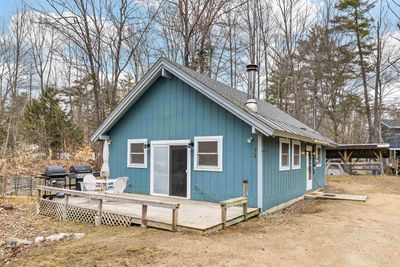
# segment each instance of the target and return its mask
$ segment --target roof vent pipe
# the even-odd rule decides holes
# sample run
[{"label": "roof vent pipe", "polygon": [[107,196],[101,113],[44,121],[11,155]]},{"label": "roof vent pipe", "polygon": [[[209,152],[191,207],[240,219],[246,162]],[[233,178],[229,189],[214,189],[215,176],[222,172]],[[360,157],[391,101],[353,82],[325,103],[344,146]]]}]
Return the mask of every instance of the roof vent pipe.
[{"label": "roof vent pipe", "polygon": [[255,64],[250,64],[246,66],[246,70],[248,74],[248,98],[245,104],[246,104],[246,106],[255,112],[257,112],[257,102],[255,98],[255,91],[256,79],[256,75],[258,71],[258,66]]}]

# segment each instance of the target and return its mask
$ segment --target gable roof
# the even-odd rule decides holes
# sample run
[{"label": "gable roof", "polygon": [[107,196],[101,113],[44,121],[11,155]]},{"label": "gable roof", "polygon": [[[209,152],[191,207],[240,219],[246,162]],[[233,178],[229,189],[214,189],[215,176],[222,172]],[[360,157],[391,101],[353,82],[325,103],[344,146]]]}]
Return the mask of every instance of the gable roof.
[{"label": "gable roof", "polygon": [[279,136],[302,140],[313,143],[318,143],[330,146],[335,146],[335,142],[321,134],[272,105],[264,101],[257,99],[258,108],[258,112],[254,112],[245,105],[247,98],[247,94],[224,84],[198,72],[173,62],[161,57],[125,98],[121,102],[106,119],[103,123],[94,133],[91,137],[92,142],[98,139],[103,135],[106,134],[123,115],[140,97],[151,85],[160,76],[165,75],[165,71],[180,79],[235,115],[262,133],[267,136]]},{"label": "gable roof", "polygon": [[394,119],[390,120],[381,120],[381,124],[382,124],[388,127],[389,128],[400,128],[400,119]]}]

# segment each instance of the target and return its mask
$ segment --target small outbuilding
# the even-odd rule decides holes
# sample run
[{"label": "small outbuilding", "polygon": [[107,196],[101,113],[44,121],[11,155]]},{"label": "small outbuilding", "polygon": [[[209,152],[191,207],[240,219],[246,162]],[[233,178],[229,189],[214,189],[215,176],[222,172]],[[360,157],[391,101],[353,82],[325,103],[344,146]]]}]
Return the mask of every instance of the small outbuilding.
[{"label": "small outbuilding", "polygon": [[325,168],[326,148],[336,145],[333,141],[265,101],[258,99],[249,99],[247,94],[171,61],[161,57],[143,78],[121,102],[91,137],[92,141],[104,140],[109,143],[110,177],[129,176],[126,192],[213,202],[217,202],[241,196],[243,179],[248,181],[248,199],[250,207],[257,207],[261,210],[266,210],[300,197],[325,185]]},{"label": "small outbuilding", "polygon": [[400,119],[393,119],[389,120],[387,119],[381,121],[381,131],[382,141],[389,144],[390,150],[390,163],[392,170],[396,173],[394,174],[399,174],[400,172]]}]

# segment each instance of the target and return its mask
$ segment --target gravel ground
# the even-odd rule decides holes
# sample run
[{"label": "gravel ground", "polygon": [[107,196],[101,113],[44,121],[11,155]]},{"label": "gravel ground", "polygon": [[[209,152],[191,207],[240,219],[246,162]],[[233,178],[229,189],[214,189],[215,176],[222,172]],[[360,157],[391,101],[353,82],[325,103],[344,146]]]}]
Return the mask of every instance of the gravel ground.
[{"label": "gravel ground", "polygon": [[29,199],[15,204],[16,208],[11,211],[0,211],[0,241],[13,236],[32,239],[37,236],[65,232],[83,232],[87,234],[83,239],[25,246],[13,251],[6,244],[0,245],[0,262],[9,266],[135,266],[139,265],[174,266],[200,266],[207,265],[234,266],[243,265],[266,266],[396,266],[400,261],[400,237],[394,229],[400,229],[400,177],[344,176],[342,177],[328,177],[326,192],[361,194],[368,194],[368,200],[364,202],[329,200],[307,200],[301,201],[285,209],[259,219],[253,219],[216,233],[204,236],[182,232],[174,233],[152,229],[143,229],[139,227],[109,227],[105,226],[95,227],[83,223],[61,222],[34,214],[35,206]]}]

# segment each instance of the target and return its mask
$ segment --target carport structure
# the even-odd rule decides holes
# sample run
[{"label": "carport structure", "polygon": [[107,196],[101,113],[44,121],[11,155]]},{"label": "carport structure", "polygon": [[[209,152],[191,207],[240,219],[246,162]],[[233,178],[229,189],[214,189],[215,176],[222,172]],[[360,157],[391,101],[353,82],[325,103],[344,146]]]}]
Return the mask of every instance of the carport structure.
[{"label": "carport structure", "polygon": [[[374,164],[379,164],[380,172],[383,176],[384,170],[384,158],[390,158],[390,145],[386,143],[373,143],[369,144],[339,144],[334,148],[327,148],[326,152],[326,156],[327,160],[336,159],[340,159],[343,163],[353,167],[353,165],[358,166],[364,166],[368,167]],[[360,159],[365,159],[372,160],[374,161],[359,162]]]}]

